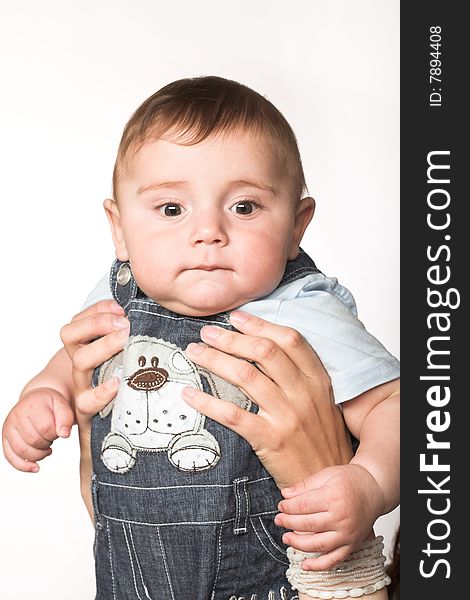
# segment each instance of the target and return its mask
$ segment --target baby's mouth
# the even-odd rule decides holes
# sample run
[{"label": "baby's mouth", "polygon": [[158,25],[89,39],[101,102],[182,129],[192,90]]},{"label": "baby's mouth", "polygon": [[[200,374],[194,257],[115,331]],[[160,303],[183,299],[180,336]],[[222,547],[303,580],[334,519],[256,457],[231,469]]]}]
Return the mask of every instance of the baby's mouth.
[{"label": "baby's mouth", "polygon": [[225,268],[220,266],[221,265],[212,265],[205,264],[201,265],[197,265],[187,270],[196,270],[209,271],[222,270],[226,270]]}]

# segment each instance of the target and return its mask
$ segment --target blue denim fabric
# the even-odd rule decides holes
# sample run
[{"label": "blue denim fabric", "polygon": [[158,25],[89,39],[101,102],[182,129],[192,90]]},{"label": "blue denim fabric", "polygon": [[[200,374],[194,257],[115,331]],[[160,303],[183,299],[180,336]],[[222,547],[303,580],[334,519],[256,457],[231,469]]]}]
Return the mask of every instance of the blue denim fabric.
[{"label": "blue denim fabric", "polygon": [[[227,313],[200,318],[187,317],[170,312],[146,297],[136,285],[127,263],[114,262],[111,272],[111,291],[124,308],[131,324],[130,340],[125,352],[95,371],[94,385],[123,368],[120,390],[115,404],[93,418],[92,435],[93,479],[92,488],[95,517],[96,600],[290,600],[297,598],[286,579],[286,547],[281,540],[284,530],[274,525],[273,519],[281,496],[275,483],[244,439],[216,422],[195,413],[177,398],[183,386],[194,382],[207,392],[225,397],[256,413],[257,408],[238,389],[189,363],[182,353],[189,343],[200,341],[200,329],[209,322],[232,330]],[[289,262],[280,286],[318,270],[310,259],[302,252],[298,259]],[[165,389],[177,395],[175,402]]]}]

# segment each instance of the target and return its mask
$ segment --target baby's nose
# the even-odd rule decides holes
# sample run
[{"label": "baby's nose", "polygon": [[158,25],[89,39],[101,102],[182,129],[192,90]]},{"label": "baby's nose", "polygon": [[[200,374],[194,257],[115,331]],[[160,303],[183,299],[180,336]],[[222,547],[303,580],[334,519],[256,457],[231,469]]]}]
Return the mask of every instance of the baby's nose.
[{"label": "baby's nose", "polygon": [[226,245],[228,241],[227,233],[222,218],[217,215],[205,216],[201,215],[194,224],[190,239],[191,245],[209,244],[222,245]]}]

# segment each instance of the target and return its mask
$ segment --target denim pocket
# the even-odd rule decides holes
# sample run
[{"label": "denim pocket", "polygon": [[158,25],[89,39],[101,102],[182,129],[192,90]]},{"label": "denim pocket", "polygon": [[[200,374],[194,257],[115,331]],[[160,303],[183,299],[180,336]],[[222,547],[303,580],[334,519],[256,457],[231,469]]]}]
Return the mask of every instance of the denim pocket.
[{"label": "denim pocket", "polygon": [[282,535],[286,530],[278,526],[274,523],[273,516],[250,516],[250,523],[253,529],[256,538],[258,542],[269,556],[276,561],[286,565],[286,567],[289,563],[286,554],[286,550],[287,546],[282,542]]}]

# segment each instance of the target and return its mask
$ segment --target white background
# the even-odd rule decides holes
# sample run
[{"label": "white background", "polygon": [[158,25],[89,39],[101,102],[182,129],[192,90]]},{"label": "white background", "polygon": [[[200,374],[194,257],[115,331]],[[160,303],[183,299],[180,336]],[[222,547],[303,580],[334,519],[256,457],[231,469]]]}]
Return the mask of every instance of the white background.
[{"label": "white background", "polygon": [[[25,384],[60,346],[59,329],[80,307],[89,290],[108,268],[114,255],[101,202],[110,192],[112,167],[122,128],[132,112],[146,97],[170,81],[189,76],[215,74],[241,81],[268,97],[283,112],[298,137],[310,193],[317,199],[317,212],[302,244],[326,274],[335,276],[355,293],[360,317],[370,331],[398,357],[399,239],[399,0],[299,0],[293,2],[270,0],[180,0],[176,3],[154,0],[0,1],[0,70],[3,91],[0,95],[1,233],[1,311],[3,322],[1,422]],[[0,458],[1,496],[0,597],[4,600],[84,600],[93,598],[92,528],[79,495],[77,439],[75,430],[70,440],[59,440],[37,475],[19,473]],[[398,509],[377,524],[390,546],[398,519]]]}]

